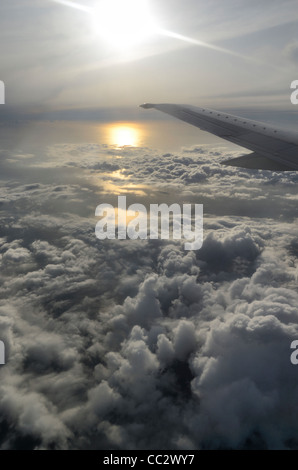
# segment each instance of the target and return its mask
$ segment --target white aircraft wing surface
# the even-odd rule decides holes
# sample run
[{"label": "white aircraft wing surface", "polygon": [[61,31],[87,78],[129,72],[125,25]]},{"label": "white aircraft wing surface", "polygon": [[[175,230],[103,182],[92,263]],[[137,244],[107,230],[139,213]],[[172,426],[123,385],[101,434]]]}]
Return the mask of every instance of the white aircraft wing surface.
[{"label": "white aircraft wing surface", "polygon": [[188,105],[168,104],[156,104],[146,103],[140,106],[146,109],[153,108],[168,114],[226,140],[252,151],[252,153],[236,158],[220,162],[226,165],[252,169],[262,169],[280,171],[298,171],[298,133],[288,131],[280,129],[268,124],[240,117],[211,109],[197,107]]}]

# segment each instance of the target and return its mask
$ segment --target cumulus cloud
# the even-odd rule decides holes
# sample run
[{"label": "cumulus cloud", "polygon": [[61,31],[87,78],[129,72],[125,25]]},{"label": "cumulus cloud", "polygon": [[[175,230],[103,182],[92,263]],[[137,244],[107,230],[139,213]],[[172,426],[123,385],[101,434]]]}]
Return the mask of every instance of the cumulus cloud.
[{"label": "cumulus cloud", "polygon": [[[197,146],[177,154],[159,155],[149,149],[133,148],[114,149],[106,146],[66,144],[49,148],[47,158],[30,158],[33,173],[40,176],[38,183],[27,175],[1,180],[1,205],[0,338],[6,345],[6,365],[0,369],[0,445],[2,449],[30,448],[51,449],[136,449],[297,448],[296,368],[290,362],[290,344],[297,336],[297,237],[295,228],[297,175],[221,168],[219,162],[233,155],[228,149]],[[204,203],[204,242],[201,250],[186,252],[181,241],[165,240],[98,240],[95,236],[95,208],[101,201],[116,204],[116,195],[128,193],[132,202]],[[63,184],[48,180],[48,172],[54,175],[66,170],[74,171]],[[12,153],[7,168],[19,164]]]}]

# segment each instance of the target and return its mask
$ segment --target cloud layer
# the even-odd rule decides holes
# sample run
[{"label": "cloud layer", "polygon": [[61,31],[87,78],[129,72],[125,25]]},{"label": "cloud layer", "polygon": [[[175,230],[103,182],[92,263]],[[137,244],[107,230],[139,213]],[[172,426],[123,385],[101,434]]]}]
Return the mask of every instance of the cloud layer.
[{"label": "cloud layer", "polygon": [[[0,338],[6,344],[7,364],[0,369],[0,441],[2,449],[38,448],[45,449],[145,449],[298,448],[297,370],[290,362],[290,344],[298,335],[297,289],[296,174],[238,170],[219,166],[219,161],[237,154],[225,149],[200,146],[172,154],[161,155],[149,149],[114,149],[106,146],[70,145],[51,146],[42,158],[29,156],[31,166],[19,176],[11,177],[12,169],[21,167],[24,158],[12,153],[3,155],[1,197],[1,239]],[[116,194],[127,194],[132,202],[204,203],[204,244],[200,251],[185,252],[182,242],[154,240],[98,240],[95,236],[95,207],[102,202],[116,203]],[[59,174],[68,174],[64,184],[52,183]]]}]

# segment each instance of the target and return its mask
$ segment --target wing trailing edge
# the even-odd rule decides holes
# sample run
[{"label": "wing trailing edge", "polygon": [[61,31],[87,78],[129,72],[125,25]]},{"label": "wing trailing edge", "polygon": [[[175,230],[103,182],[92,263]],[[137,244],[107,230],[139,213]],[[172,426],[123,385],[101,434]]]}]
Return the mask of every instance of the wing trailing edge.
[{"label": "wing trailing edge", "polygon": [[293,171],[290,167],[276,161],[270,159],[261,155],[255,153],[251,153],[246,155],[231,159],[220,162],[222,165],[238,167],[248,169],[258,169],[276,171]]},{"label": "wing trailing edge", "polygon": [[154,108],[185,122],[233,143],[252,151],[252,153],[247,155],[222,162],[221,163],[225,165],[245,168],[250,169],[260,169],[276,171],[298,171],[298,133],[283,130],[262,122],[252,120],[207,108],[203,108],[187,105],[170,104],[166,103],[158,104],[146,103],[140,106],[145,109],[149,109]]}]

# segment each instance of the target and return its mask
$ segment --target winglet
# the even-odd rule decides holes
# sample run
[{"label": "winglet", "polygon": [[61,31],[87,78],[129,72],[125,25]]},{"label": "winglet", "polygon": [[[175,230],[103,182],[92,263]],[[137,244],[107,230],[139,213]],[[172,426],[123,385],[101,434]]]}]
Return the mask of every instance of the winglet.
[{"label": "winglet", "polygon": [[147,109],[153,108],[155,105],[150,103],[145,103],[139,106],[142,108]]}]

